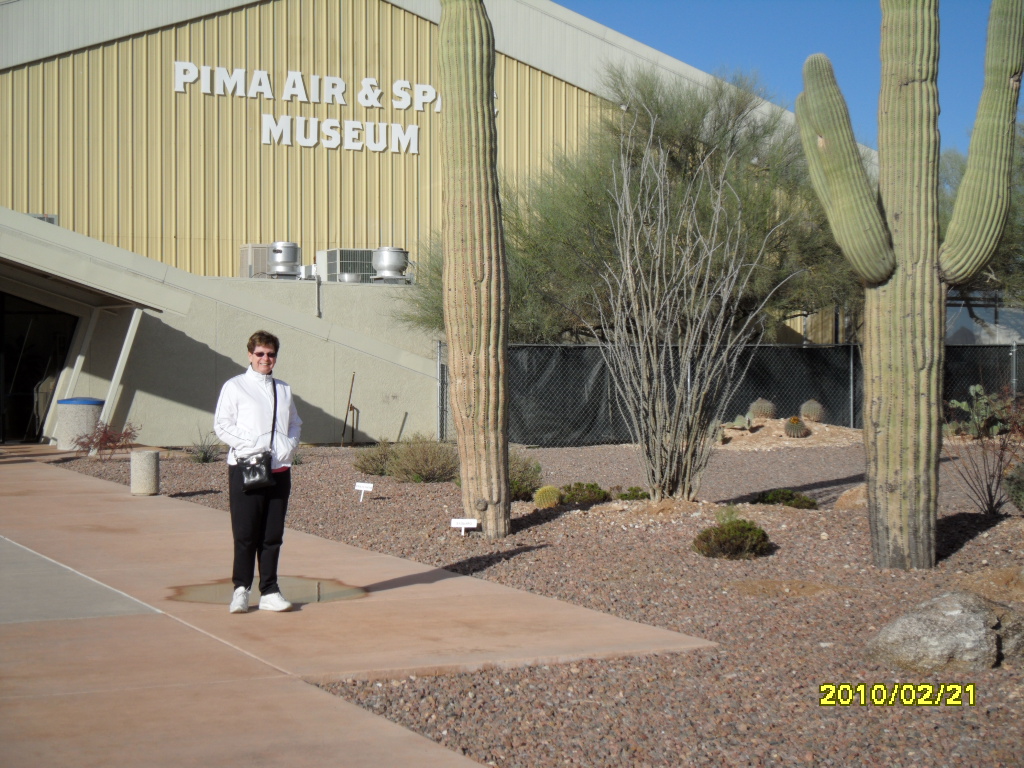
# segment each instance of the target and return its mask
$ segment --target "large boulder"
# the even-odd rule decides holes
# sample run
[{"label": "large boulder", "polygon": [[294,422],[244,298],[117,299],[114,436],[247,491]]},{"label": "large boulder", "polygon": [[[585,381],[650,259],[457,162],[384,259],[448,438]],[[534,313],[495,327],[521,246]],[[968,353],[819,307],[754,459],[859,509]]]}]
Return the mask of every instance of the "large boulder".
[{"label": "large boulder", "polygon": [[889,623],[867,644],[868,656],[881,663],[920,673],[969,671],[997,666],[1003,659],[1024,658],[1024,616],[1008,606],[988,600],[970,592],[955,591],[942,594],[919,605],[910,612]]}]

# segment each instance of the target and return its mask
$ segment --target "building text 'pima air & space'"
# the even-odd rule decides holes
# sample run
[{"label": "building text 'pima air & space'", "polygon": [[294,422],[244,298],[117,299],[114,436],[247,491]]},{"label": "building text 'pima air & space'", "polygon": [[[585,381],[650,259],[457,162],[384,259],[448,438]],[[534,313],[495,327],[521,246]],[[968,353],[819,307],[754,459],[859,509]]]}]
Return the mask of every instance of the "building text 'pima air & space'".
[{"label": "building text 'pima air & space'", "polygon": [[[297,116],[262,113],[261,143],[333,149],[419,154],[419,125]],[[215,97],[234,96],[241,98],[275,100],[272,77],[268,71],[201,65],[185,61],[174,61],[174,92],[186,93],[197,84],[202,94]],[[346,94],[349,86],[343,78],[333,76],[309,75],[289,70],[279,97],[280,101],[347,106]],[[397,80],[392,83],[389,100],[392,109],[424,112],[432,104],[434,113],[441,111],[441,99],[433,85]],[[362,78],[356,102],[365,109],[384,109],[385,90],[380,87],[376,78]]]}]

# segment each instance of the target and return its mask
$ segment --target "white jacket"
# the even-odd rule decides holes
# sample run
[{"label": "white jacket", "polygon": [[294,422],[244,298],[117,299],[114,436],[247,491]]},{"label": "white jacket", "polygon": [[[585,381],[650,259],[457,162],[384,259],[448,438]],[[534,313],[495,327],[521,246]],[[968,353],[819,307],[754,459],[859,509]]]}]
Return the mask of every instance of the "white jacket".
[{"label": "white jacket", "polygon": [[[298,445],[302,422],[294,404],[290,387],[286,382],[257,372],[250,366],[245,372],[228,380],[222,387],[214,417],[214,431],[218,438],[230,447],[227,457],[227,464],[236,465],[238,458],[269,450],[273,453],[272,469],[290,466],[295,449]],[[277,425],[273,448],[270,444],[274,395],[272,383],[277,385]]]}]

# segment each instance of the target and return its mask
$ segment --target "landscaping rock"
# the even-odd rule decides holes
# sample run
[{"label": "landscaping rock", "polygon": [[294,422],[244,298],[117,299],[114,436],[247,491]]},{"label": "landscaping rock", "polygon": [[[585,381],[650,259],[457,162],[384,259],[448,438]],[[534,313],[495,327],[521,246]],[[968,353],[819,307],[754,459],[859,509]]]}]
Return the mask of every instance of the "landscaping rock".
[{"label": "landscaping rock", "polygon": [[920,673],[968,671],[995,667],[1005,658],[1024,657],[1024,617],[1008,606],[991,601],[969,592],[948,592],[918,605],[913,611],[889,623],[868,643],[867,651],[872,660]]},{"label": "landscaping rock", "polygon": [[863,483],[848,490],[838,497],[834,505],[835,510],[858,510],[867,507],[867,499],[866,484]]}]

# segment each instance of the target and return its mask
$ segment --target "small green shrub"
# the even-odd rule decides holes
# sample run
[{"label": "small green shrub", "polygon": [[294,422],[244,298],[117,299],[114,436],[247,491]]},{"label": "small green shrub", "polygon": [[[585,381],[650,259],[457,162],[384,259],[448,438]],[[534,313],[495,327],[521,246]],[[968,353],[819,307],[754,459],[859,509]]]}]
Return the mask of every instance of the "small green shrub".
[{"label": "small green shrub", "polygon": [[943,424],[942,429],[943,439],[950,439],[964,434],[964,426],[962,422],[956,421],[951,421]]},{"label": "small green shrub", "polygon": [[509,473],[510,497],[512,501],[529,501],[533,496],[534,491],[541,487],[543,474],[540,463],[532,459],[522,450],[509,448]]},{"label": "small green shrub", "polygon": [[716,521],[720,526],[738,519],[738,508],[734,505],[728,505],[715,511],[715,517]]},{"label": "small green shrub", "polygon": [[749,429],[753,420],[753,414],[749,413],[745,415],[737,415],[733,421],[725,424],[724,427],[734,429]]},{"label": "small green shrub", "polygon": [[439,442],[429,436],[418,433],[393,445],[394,454],[388,465],[388,474],[394,477],[401,482],[444,482],[453,481],[458,478],[460,465],[457,447],[450,443]]},{"label": "small green shrub", "polygon": [[784,427],[784,432],[787,438],[803,438],[810,435],[810,431],[799,416],[793,416],[786,420]]},{"label": "small green shrub", "polygon": [[384,437],[378,443],[357,450],[353,465],[357,470],[366,474],[380,476],[390,475],[390,466],[395,454],[395,446]]},{"label": "small green shrub", "polygon": [[204,436],[201,432],[197,441],[191,447],[184,449],[189,455],[191,462],[203,464],[215,462],[219,459],[221,452],[221,445],[212,431]]},{"label": "small green shrub", "polygon": [[561,503],[562,497],[562,492],[555,486],[547,485],[541,487],[536,490],[533,496],[533,502],[537,509],[549,509],[557,506]]},{"label": "small green shrub", "polygon": [[752,522],[744,519],[733,519],[704,529],[697,534],[692,545],[694,551],[706,557],[732,559],[750,559],[769,554],[772,548],[768,534]]},{"label": "small green shrub", "polygon": [[978,384],[968,387],[968,399],[964,401],[950,400],[948,404],[950,409],[961,411],[967,415],[967,419],[963,427],[970,436],[976,439],[999,435],[1007,430],[1006,422],[1010,417],[1013,405],[1013,398],[1005,394],[986,394],[982,385]]},{"label": "small green shrub", "polygon": [[303,455],[297,447],[293,452],[292,457],[292,465],[296,466],[300,465],[304,463],[304,459]]},{"label": "small green shrub", "polygon": [[818,504],[816,500],[787,488],[780,488],[764,491],[759,494],[755,498],[753,503],[762,504],[779,504],[793,508],[804,509],[818,509]]},{"label": "small green shrub", "polygon": [[600,503],[609,500],[610,495],[596,483],[582,483],[578,482],[562,487],[563,503],[584,505]]},{"label": "small green shrub", "polygon": [[628,488],[623,492],[619,493],[616,498],[620,500],[639,500],[650,499],[650,494],[639,487],[633,486]]}]

